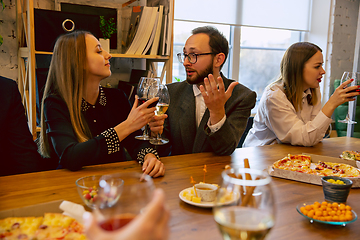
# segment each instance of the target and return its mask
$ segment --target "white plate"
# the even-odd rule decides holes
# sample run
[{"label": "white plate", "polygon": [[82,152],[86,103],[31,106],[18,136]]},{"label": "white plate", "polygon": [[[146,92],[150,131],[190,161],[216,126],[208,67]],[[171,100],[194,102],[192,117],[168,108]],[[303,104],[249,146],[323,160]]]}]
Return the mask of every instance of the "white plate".
[{"label": "white plate", "polygon": [[[190,193],[192,188],[194,187],[190,187],[183,190],[179,193],[179,198],[183,201],[191,205],[193,205],[199,207],[206,208],[210,208],[215,206],[215,202],[206,202],[196,203],[188,200],[183,197],[183,193],[186,191]],[[235,199],[222,203],[225,205],[232,203],[237,200]]]}]

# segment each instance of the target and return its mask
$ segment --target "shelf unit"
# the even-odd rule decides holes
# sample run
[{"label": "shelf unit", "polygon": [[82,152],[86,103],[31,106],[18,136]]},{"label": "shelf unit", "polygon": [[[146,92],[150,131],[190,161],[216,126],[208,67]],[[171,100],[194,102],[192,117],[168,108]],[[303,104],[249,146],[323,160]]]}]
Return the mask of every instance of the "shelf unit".
[{"label": "shelf unit", "polygon": [[[37,133],[39,130],[36,125],[36,76],[35,72],[36,66],[36,55],[51,55],[53,52],[35,51],[34,14],[34,4],[33,0],[16,0],[16,12],[18,51],[18,84],[22,99],[23,104],[25,108],[28,119],[29,128],[33,136],[34,141],[37,137]],[[129,55],[110,52],[114,58],[146,59],[146,65],[149,66],[154,63],[161,62],[165,63],[160,77],[163,79],[166,72],[166,83],[170,83],[172,80],[173,42],[173,34],[171,34],[170,45],[170,56],[144,55]],[[94,6],[108,7],[117,9],[118,15],[118,26],[121,26],[121,12],[122,4],[128,1],[126,0],[90,1],[89,0],[55,0],[55,9],[60,11],[61,3],[67,3]],[[169,17],[172,21],[171,24],[173,27],[174,11],[174,0],[169,0],[170,5]],[[121,29],[118,32],[118,39],[121,39]]]}]

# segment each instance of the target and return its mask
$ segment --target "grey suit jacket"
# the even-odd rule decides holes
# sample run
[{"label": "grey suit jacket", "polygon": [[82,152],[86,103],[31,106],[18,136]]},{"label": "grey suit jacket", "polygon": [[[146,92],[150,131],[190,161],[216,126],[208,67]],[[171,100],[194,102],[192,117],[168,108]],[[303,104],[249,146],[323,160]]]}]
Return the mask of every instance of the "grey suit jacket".
[{"label": "grey suit jacket", "polygon": [[[230,155],[236,148],[246,126],[248,117],[250,116],[251,110],[255,105],[256,97],[256,93],[244,86],[240,84],[235,87],[231,96],[225,104],[226,120],[224,124],[219,130],[214,133],[206,131],[209,113],[207,108],[198,129],[196,125],[195,110],[195,99],[192,86],[185,81],[167,84],[170,96],[170,104],[167,112],[168,116],[165,122],[163,135],[171,141],[158,149],[162,156],[169,154],[175,155],[205,152],[213,152],[218,155]],[[233,80],[226,79],[221,73],[226,90]]]}]

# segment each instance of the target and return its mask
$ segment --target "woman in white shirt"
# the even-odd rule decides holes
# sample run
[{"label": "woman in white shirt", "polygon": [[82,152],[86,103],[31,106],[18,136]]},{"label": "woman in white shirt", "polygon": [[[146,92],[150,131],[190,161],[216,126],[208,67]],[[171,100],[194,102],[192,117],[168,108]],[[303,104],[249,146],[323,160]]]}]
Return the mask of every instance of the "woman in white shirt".
[{"label": "woman in white shirt", "polygon": [[300,42],[294,44],[288,48],[283,57],[281,63],[280,76],[278,80],[266,87],[259,104],[257,112],[254,118],[254,122],[244,142],[243,147],[247,147],[267,145],[275,143],[289,143],[293,145],[312,146],[321,141],[331,121],[331,116],[336,108],[343,103],[355,100],[354,97],[360,94],[359,92],[348,93],[348,91],[358,89],[360,86],[346,87],[352,80],[349,80],[340,85],[322,108],[321,106],[319,84],[325,72],[322,66],[323,62],[322,50],[314,44],[307,42]]}]

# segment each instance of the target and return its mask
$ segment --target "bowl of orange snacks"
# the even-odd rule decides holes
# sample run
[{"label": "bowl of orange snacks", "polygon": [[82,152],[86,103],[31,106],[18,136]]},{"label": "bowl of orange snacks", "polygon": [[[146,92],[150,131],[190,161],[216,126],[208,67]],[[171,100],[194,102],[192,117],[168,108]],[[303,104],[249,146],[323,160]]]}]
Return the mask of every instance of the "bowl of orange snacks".
[{"label": "bowl of orange snacks", "polygon": [[311,223],[314,221],[334,225],[342,225],[344,226],[357,220],[357,214],[352,210],[351,206],[342,203],[328,202],[325,201],[320,203],[316,201],[314,202],[309,202],[297,205],[297,210],[300,214],[309,219]]},{"label": "bowl of orange snacks", "polygon": [[333,176],[326,176],[321,178],[323,188],[324,196],[326,201],[341,203],[346,203],[349,193],[353,183],[352,181],[346,178],[339,177]]}]

